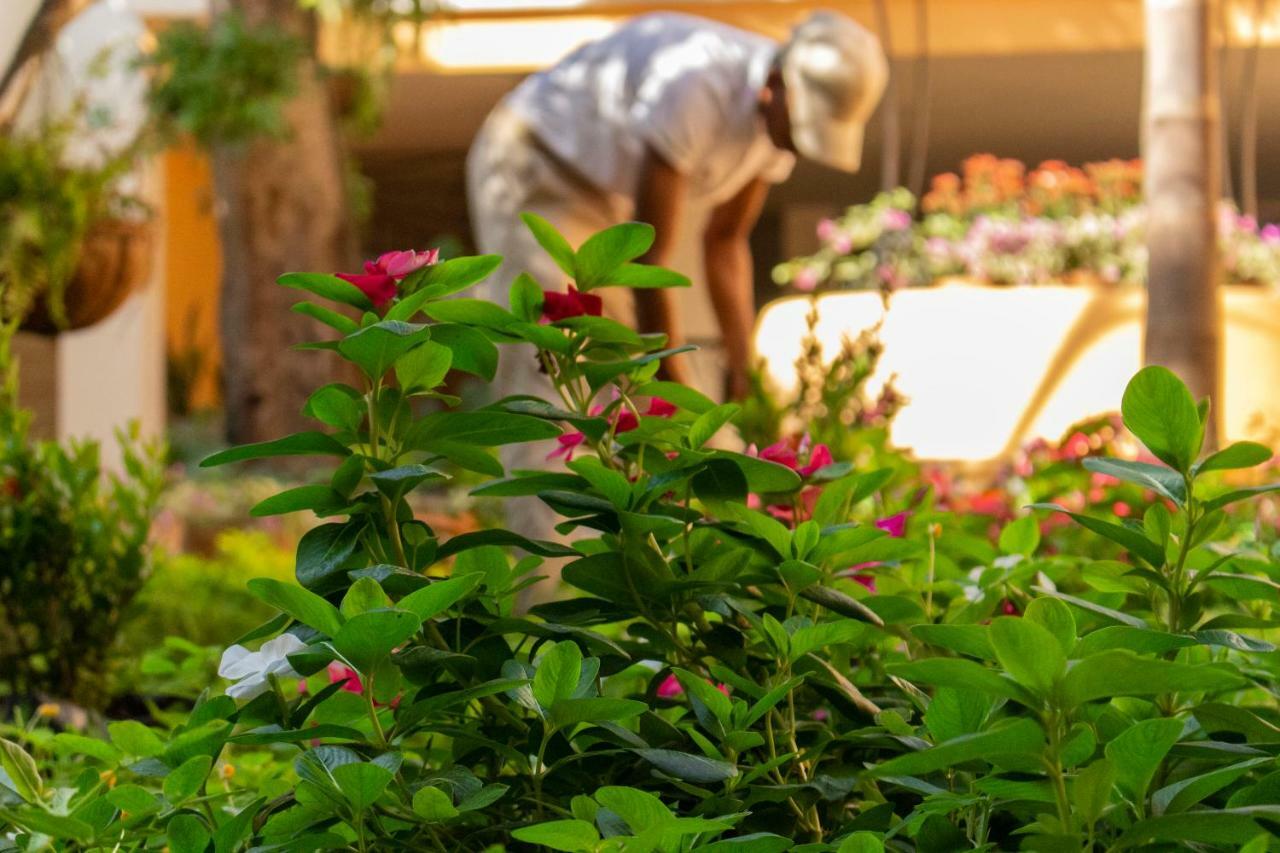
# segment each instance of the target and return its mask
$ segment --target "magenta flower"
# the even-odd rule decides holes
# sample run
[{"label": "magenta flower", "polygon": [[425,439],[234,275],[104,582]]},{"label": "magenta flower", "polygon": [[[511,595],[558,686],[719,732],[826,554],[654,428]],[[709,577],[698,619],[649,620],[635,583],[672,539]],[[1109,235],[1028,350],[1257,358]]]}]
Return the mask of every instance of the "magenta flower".
[{"label": "magenta flower", "polygon": [[360,677],[356,671],[334,660],[328,665],[327,670],[330,684],[342,683],[341,691],[359,694],[363,692],[363,686]]},{"label": "magenta flower", "polygon": [[364,274],[337,273],[337,277],[354,285],[362,291],[379,310],[396,296],[399,282],[405,277],[419,269],[436,263],[438,259],[438,249],[432,249],[420,252],[409,250],[388,252],[381,255],[375,260],[364,262]]},{"label": "magenta flower", "polygon": [[[674,674],[669,674],[661,683],[656,691],[656,695],[660,698],[670,699],[678,696],[684,694],[684,689],[677,678]],[[720,683],[715,685],[717,690],[727,697],[731,694],[726,684]]]},{"label": "magenta flower", "polygon": [[905,529],[907,520],[911,514],[910,511],[903,511],[878,520],[874,523],[877,528],[887,533],[893,538],[902,538],[905,534]]},{"label": "magenta flower", "polygon": [[558,447],[549,453],[546,458],[548,462],[560,458],[567,462],[572,461],[573,455],[577,448],[585,442],[587,436],[579,431],[574,433],[564,434],[556,437]]}]

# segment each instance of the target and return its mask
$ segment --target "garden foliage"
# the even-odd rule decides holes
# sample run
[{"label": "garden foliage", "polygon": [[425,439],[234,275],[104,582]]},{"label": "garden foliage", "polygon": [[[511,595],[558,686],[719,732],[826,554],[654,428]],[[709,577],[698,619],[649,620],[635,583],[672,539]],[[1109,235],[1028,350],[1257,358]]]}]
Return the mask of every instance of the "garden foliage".
[{"label": "garden foliage", "polygon": [[[365,276],[287,274],[280,282],[315,297],[297,308],[334,328],[335,337],[311,346],[339,353],[364,376],[358,388],[338,382],[316,390],[306,406],[318,429],[216,454],[206,465],[293,454],[331,459],[331,476],[265,499],[254,515],[309,511],[325,519],[298,543],[295,583],[265,577],[249,588],[279,614],[228,649],[221,666],[232,686],[204,693],[189,716],[166,726],[112,723],[109,743],[31,723],[0,743],[0,817],[14,849],[167,846],[170,851],[549,848],[562,851],[1083,850],[1182,847],[1264,850],[1280,816],[1274,647],[1264,639],[1280,601],[1272,556],[1218,539],[1226,508],[1276,486],[1215,490],[1202,476],[1261,465],[1271,453],[1249,442],[1202,453],[1206,410],[1169,371],[1150,367],[1133,378],[1123,401],[1125,424],[1152,453],[1150,461],[1091,458],[1088,467],[1151,491],[1150,505],[1125,520],[1071,512],[1073,520],[1118,549],[1113,561],[1040,554],[1037,516],[1024,515],[1003,527],[993,559],[939,559],[948,521],[878,513],[877,494],[891,473],[835,461],[827,446],[806,439],[739,454],[711,442],[738,411],[655,377],[667,343],[600,317],[597,288],[680,286],[679,275],[633,263],[651,244],[652,230],[636,223],[609,228],[574,250],[540,218],[526,223],[575,286],[566,294],[520,276],[505,307],[463,295],[500,263],[495,256],[434,261],[408,252],[371,263]],[[474,493],[494,500],[535,495],[560,514],[559,538],[535,541],[499,528],[442,537],[410,512],[406,494],[445,480],[455,466],[489,478]],[[538,358],[553,397],[515,396],[467,410],[447,390],[451,370],[493,380],[500,358]],[[554,559],[571,594],[524,615],[512,609],[516,595]],[[551,458],[543,471],[503,471],[494,448],[518,442],[546,442]]]}]

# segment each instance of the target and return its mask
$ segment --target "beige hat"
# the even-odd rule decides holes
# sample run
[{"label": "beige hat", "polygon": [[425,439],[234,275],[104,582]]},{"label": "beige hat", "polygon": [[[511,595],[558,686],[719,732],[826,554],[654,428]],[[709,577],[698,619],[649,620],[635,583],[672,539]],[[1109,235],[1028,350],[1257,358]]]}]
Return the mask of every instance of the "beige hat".
[{"label": "beige hat", "polygon": [[823,164],[853,173],[860,167],[864,129],[887,84],[888,64],[878,39],[866,29],[841,14],[819,10],[794,29],[791,38],[782,48],[778,60],[787,94],[792,139],[799,154]]}]

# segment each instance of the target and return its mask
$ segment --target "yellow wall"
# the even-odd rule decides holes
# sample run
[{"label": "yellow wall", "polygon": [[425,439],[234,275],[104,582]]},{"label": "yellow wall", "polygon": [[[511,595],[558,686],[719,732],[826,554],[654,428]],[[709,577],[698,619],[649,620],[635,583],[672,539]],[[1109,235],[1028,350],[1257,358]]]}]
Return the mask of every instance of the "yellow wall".
[{"label": "yellow wall", "polygon": [[199,353],[199,376],[192,389],[191,405],[196,409],[214,408],[219,401],[218,369],[221,357],[218,329],[218,306],[221,269],[221,257],[216,225],[211,172],[207,158],[193,146],[188,144],[172,148],[165,156],[165,204],[166,234],[165,269],[167,346],[170,358],[194,350]]}]

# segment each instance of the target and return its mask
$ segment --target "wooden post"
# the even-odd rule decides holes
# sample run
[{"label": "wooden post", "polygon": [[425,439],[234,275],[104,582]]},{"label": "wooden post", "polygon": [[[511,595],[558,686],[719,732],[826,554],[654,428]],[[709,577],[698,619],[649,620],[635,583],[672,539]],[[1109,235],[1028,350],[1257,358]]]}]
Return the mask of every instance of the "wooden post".
[{"label": "wooden post", "polygon": [[[1220,197],[1219,114],[1218,89],[1210,40],[1213,0],[1145,0],[1146,25],[1145,108],[1143,127],[1149,263],[1145,362],[1164,365],[1180,375],[1197,397],[1212,396],[1215,412],[1221,412],[1221,338],[1222,322],[1216,230],[1217,204]],[[1209,435],[1217,437],[1217,415],[1210,417]]]}]

